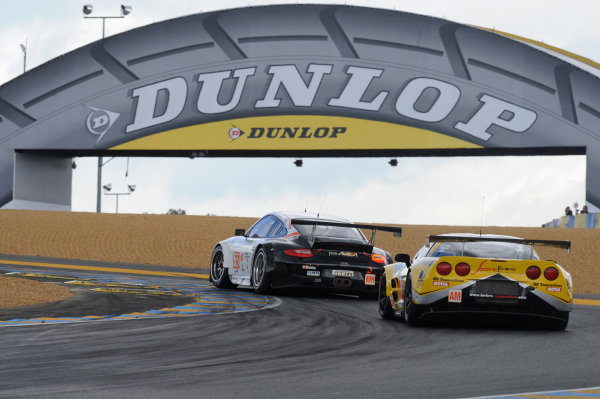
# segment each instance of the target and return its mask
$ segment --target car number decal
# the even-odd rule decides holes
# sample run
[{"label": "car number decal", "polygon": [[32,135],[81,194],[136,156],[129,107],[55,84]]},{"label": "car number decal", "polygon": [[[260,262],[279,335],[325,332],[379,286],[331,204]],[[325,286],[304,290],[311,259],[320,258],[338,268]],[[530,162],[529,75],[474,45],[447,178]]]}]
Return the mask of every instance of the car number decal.
[{"label": "car number decal", "polygon": [[342,270],[332,270],[332,274],[333,276],[342,277],[354,277],[354,271]]},{"label": "car number decal", "polygon": [[373,274],[366,274],[364,284],[367,285],[375,285],[375,275]]}]

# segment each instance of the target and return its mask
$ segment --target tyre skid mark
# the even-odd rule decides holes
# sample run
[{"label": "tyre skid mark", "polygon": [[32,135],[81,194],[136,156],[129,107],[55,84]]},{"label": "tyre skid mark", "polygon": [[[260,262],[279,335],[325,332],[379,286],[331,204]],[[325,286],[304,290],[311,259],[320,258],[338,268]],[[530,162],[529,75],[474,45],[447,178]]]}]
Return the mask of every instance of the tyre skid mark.
[{"label": "tyre skid mark", "polygon": [[89,290],[98,291],[142,295],[157,295],[190,296],[194,298],[194,302],[184,305],[131,313],[96,316],[70,317],[45,317],[25,319],[15,319],[0,321],[0,326],[30,325],[76,323],[112,320],[128,320],[154,318],[184,317],[236,313],[260,310],[277,306],[282,302],[278,298],[267,296],[262,296],[249,292],[218,290],[214,287],[201,283],[195,284],[183,282],[167,281],[152,277],[146,277],[111,275],[76,274],[55,270],[42,273],[29,271],[7,270],[4,274],[41,278],[66,279],[68,284],[82,287],[95,286]]}]

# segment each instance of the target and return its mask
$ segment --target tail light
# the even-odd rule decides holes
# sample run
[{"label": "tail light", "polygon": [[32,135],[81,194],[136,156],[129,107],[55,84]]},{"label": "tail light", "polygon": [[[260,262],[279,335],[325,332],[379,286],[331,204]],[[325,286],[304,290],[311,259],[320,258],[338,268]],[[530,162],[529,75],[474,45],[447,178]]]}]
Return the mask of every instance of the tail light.
[{"label": "tail light", "polygon": [[313,253],[311,249],[287,249],[283,251],[286,255],[303,258],[313,257]]},{"label": "tail light", "polygon": [[559,274],[558,270],[554,267],[549,267],[544,270],[544,276],[547,280],[552,281],[557,279],[559,275]]},{"label": "tail light", "polygon": [[436,269],[439,275],[448,275],[451,271],[452,268],[450,264],[446,262],[441,262],[437,264]]},{"label": "tail light", "polygon": [[386,262],[386,257],[383,255],[372,253],[371,256],[371,260],[376,263],[383,264],[387,263]]},{"label": "tail light", "polygon": [[470,272],[470,265],[466,263],[462,262],[455,266],[455,272],[460,276],[465,276],[469,274]]},{"label": "tail light", "polygon": [[527,268],[526,273],[527,277],[530,279],[534,280],[540,277],[541,273],[539,267],[535,266],[531,266]]}]

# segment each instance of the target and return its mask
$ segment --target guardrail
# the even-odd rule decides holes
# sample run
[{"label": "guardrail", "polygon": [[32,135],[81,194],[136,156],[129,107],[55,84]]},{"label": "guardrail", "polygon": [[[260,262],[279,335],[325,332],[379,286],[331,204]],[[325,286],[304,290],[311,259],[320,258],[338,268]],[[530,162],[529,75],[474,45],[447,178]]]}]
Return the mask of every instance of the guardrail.
[{"label": "guardrail", "polygon": [[554,219],[550,222],[543,224],[542,227],[551,228],[600,228],[600,213],[587,213],[583,214],[579,214],[570,216],[563,216],[558,219]]}]

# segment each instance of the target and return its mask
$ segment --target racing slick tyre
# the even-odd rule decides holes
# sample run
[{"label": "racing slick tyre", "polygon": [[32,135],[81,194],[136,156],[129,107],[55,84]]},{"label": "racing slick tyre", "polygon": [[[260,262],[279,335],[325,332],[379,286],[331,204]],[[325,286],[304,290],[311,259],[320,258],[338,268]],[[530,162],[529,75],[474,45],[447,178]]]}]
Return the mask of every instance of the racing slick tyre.
[{"label": "racing slick tyre", "polygon": [[210,272],[210,280],[216,287],[225,289],[228,288],[233,288],[234,286],[229,279],[228,275],[227,270],[224,266],[224,257],[222,248],[218,245],[213,252],[211,259]]},{"label": "racing slick tyre", "polygon": [[266,272],[267,264],[267,260],[266,253],[264,248],[259,248],[256,253],[252,265],[252,284],[254,291],[258,294],[265,294],[269,292],[271,288],[270,275]]},{"label": "racing slick tyre", "polygon": [[390,320],[394,318],[394,311],[392,307],[389,299],[386,294],[386,278],[385,273],[381,277],[379,287],[378,304],[379,302],[379,313],[382,319]]},{"label": "racing slick tyre", "polygon": [[553,329],[558,331],[566,329],[567,326],[569,321],[569,312],[559,312],[558,317],[561,319],[556,321],[553,325]]},{"label": "racing slick tyre", "polygon": [[403,319],[406,325],[413,327],[418,325],[420,321],[421,315],[423,311],[421,306],[417,305],[413,302],[411,276],[409,273],[406,278],[406,282],[404,291],[403,296],[404,302]]}]

